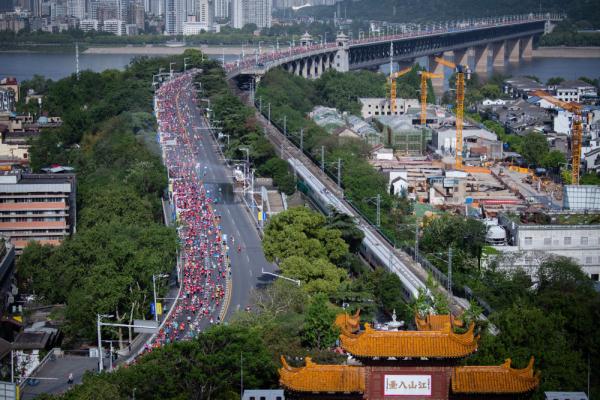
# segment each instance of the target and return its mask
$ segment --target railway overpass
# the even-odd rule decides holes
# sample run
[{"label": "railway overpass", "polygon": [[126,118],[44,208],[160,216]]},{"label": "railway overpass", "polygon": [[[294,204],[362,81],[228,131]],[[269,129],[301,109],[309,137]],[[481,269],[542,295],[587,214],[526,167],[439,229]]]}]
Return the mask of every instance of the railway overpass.
[{"label": "railway overpass", "polygon": [[[431,72],[443,75],[445,68],[433,59],[439,55],[453,60],[458,64],[467,64],[469,54],[473,55],[475,72],[483,74],[487,73],[489,56],[491,56],[493,67],[504,66],[506,62],[514,63],[532,58],[533,37],[551,31],[554,22],[561,20],[565,16],[557,14],[529,14],[525,15],[498,17],[441,24],[435,27],[389,35],[353,39],[341,32],[332,43],[314,43],[310,35],[306,34],[301,38],[299,45],[262,54],[247,55],[224,65],[229,79],[241,76],[252,76],[258,79],[272,68],[281,67],[290,72],[311,79],[317,78],[327,70],[332,69],[342,72],[358,69],[375,68],[391,60],[410,62],[419,57],[428,56]],[[433,85],[443,85],[444,80],[435,80]]]}]

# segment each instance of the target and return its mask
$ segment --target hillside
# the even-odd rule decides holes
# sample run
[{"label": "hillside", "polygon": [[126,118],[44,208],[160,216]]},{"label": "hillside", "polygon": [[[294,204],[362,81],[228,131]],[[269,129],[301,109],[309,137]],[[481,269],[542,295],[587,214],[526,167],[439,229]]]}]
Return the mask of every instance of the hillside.
[{"label": "hillside", "polygon": [[349,18],[393,21],[394,22],[423,22],[465,18],[481,17],[495,15],[505,15],[540,11],[540,5],[543,12],[566,12],[571,20],[582,22],[582,27],[591,27],[600,28],[600,9],[596,0],[574,0],[570,1],[554,0],[483,0],[477,1],[467,0],[343,0],[338,6],[305,8],[298,12],[304,15],[311,15],[319,17],[331,17],[338,8],[341,15],[345,15]]}]

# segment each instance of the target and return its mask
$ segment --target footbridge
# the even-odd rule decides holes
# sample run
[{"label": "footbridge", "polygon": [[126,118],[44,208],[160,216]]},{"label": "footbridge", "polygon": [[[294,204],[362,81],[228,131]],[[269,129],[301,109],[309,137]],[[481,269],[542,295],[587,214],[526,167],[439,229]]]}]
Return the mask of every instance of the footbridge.
[{"label": "footbridge", "polygon": [[[334,42],[324,43],[315,43],[309,34],[305,34],[298,45],[261,54],[247,55],[224,65],[229,79],[242,75],[250,75],[259,78],[272,68],[281,67],[290,72],[311,79],[317,78],[327,70],[332,69],[342,72],[358,69],[375,68],[392,60],[410,62],[419,57],[428,56],[431,73],[444,74],[445,67],[435,62],[434,58],[441,55],[453,60],[458,64],[467,64],[469,55],[473,55],[475,72],[486,73],[488,68],[488,59],[491,55],[493,67],[504,66],[506,62],[516,63],[523,59],[531,59],[534,36],[549,32],[556,21],[561,20],[565,16],[557,14],[528,14],[526,15],[498,17],[441,24],[423,29],[403,32],[397,34],[372,36],[353,39],[343,33],[338,34]],[[443,80],[435,80],[434,84],[443,85]]]}]

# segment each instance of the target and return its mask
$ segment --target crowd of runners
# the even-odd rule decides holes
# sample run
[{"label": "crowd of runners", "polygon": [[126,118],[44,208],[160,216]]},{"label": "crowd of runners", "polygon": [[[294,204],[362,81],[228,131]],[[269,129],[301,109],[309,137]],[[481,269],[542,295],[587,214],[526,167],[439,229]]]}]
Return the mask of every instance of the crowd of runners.
[{"label": "crowd of runners", "polygon": [[164,161],[169,173],[170,183],[170,195],[176,216],[181,257],[179,277],[181,286],[180,295],[175,304],[173,309],[147,349],[175,341],[193,338],[208,324],[220,323],[220,313],[224,300],[227,280],[230,276],[229,265],[228,244],[224,243],[220,223],[220,215],[214,210],[215,193],[210,193],[204,188],[203,180],[207,172],[207,167],[199,158],[199,144],[192,127],[196,121],[191,121],[198,113],[190,108],[195,107],[194,89],[191,74],[183,74],[162,85],[156,92],[157,118],[159,129],[159,138],[163,151]]}]

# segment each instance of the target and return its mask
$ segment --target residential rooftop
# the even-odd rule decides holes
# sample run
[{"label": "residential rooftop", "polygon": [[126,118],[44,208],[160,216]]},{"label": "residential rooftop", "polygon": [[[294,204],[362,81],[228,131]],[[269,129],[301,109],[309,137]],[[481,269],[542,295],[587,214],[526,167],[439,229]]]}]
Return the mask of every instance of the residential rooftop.
[{"label": "residential rooftop", "polygon": [[533,212],[528,213],[514,214],[504,214],[505,217],[521,225],[600,225],[600,212],[581,213],[567,212],[555,212],[551,213]]}]

